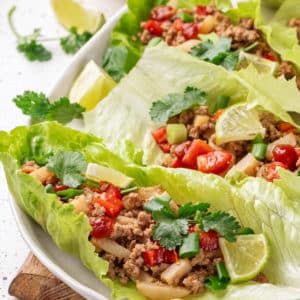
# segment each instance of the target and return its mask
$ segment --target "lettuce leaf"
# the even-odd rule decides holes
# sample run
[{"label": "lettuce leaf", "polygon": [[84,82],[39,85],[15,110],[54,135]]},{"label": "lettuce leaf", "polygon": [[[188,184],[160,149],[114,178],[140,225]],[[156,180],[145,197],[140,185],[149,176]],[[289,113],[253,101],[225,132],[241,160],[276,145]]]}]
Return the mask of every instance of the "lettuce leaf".
[{"label": "lettuce leaf", "polygon": [[121,157],[125,158],[119,146],[124,141],[128,141],[137,148],[144,151],[143,164],[149,164],[158,163],[162,160],[163,154],[152,138],[151,131],[158,126],[150,120],[149,111],[152,103],[171,93],[182,93],[187,86],[196,87],[207,93],[208,97],[208,103],[212,108],[216,98],[221,95],[230,95],[230,105],[243,101],[248,104],[249,108],[256,107],[272,112],[279,118],[285,121],[293,123],[292,119],[285,109],[300,112],[300,106],[298,102],[298,92],[293,81],[288,82],[281,79],[277,80],[269,74],[259,74],[253,66],[238,72],[228,72],[223,68],[197,59],[179,49],[161,43],[156,46],[147,48],[143,56],[136,66],[102,102],[92,111],[84,114],[84,121],[86,130],[102,138],[112,151],[118,152]]},{"label": "lettuce leaf", "polygon": [[145,300],[143,296],[138,293],[133,283],[123,287],[116,281],[112,281],[105,276],[108,266],[107,262],[98,257],[93,246],[88,240],[89,233],[91,229],[87,217],[82,213],[78,215],[74,213],[74,207],[70,204],[62,204],[55,199],[55,195],[47,194],[41,184],[34,180],[31,176],[17,171],[24,160],[31,159],[36,152],[40,155],[47,154],[51,150],[54,154],[63,149],[67,151],[77,150],[84,154],[89,162],[94,162],[120,170],[134,178],[137,185],[144,186],[159,184],[179,203],[203,201],[210,203],[213,209],[220,210],[225,210],[237,216],[244,226],[250,226],[258,232],[264,232],[269,239],[271,250],[271,258],[266,268],[265,272],[274,284],[259,284],[252,282],[236,285],[230,285],[227,290],[221,293],[213,293],[209,292],[201,296],[188,297],[195,300],[208,299],[291,299],[295,300],[300,298],[299,282],[300,278],[300,254],[298,250],[300,245],[300,213],[290,205],[289,200],[281,188],[260,179],[253,178],[232,180],[233,188],[227,181],[215,175],[205,175],[195,171],[179,169],[168,169],[160,167],[138,167],[127,163],[106,149],[98,138],[62,126],[56,123],[50,122],[26,127],[19,127],[5,136],[11,143],[8,148],[1,147],[0,158],[4,166],[10,189],[19,205],[37,222],[46,230],[61,249],[81,259],[85,266],[94,272],[96,276],[112,289],[113,297],[117,299]]}]

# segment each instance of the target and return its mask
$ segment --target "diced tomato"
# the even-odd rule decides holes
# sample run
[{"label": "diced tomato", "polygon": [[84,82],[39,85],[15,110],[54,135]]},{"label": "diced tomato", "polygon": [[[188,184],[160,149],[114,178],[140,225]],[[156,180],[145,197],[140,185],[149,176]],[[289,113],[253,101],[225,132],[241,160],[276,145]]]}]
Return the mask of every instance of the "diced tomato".
[{"label": "diced tomato", "polygon": [[159,145],[159,146],[162,150],[164,153],[170,153],[171,147],[172,145],[168,143],[162,143],[160,144]]},{"label": "diced tomato", "polygon": [[182,33],[185,38],[185,39],[189,40],[190,39],[196,39],[198,36],[199,32],[198,25],[195,23],[184,23],[182,29]]},{"label": "diced tomato", "polygon": [[198,6],[196,8],[196,13],[200,15],[208,15],[209,13],[208,14],[206,6],[202,5]]},{"label": "diced tomato", "polygon": [[154,8],[153,8],[151,12],[151,17],[153,20],[162,21],[168,20],[171,17],[175,14],[175,9],[171,6],[159,6]]},{"label": "diced tomato", "polygon": [[188,149],[183,157],[182,162],[185,167],[193,169],[197,169],[197,158],[199,155],[208,153],[214,150],[210,147],[207,143],[202,140],[198,139],[196,139],[192,141],[192,143]]},{"label": "diced tomato", "polygon": [[98,196],[97,196],[93,199],[93,203],[96,203],[104,207],[106,214],[111,217],[115,217],[118,216],[123,207],[123,205],[121,201],[117,191],[114,189],[110,189],[112,190],[106,190],[108,191],[102,193]]},{"label": "diced tomato", "polygon": [[179,168],[183,166],[182,161],[182,159],[178,157],[176,157],[176,158],[170,167],[173,168]]},{"label": "diced tomato", "polygon": [[229,152],[225,151],[221,151],[217,150],[217,151],[212,152],[198,156],[197,163],[198,170],[205,173],[209,173],[220,174],[227,170],[231,165],[233,160],[233,154]]},{"label": "diced tomato", "polygon": [[143,258],[146,265],[150,267],[157,265],[161,263],[173,263],[177,261],[178,260],[178,256],[175,250],[169,250],[165,248],[161,247],[157,249],[148,250],[142,253],[143,257]]},{"label": "diced tomato", "polygon": [[181,31],[183,30],[183,26],[184,22],[180,19],[176,19],[173,24],[173,28],[177,31]]},{"label": "diced tomato", "polygon": [[277,167],[281,167],[285,169],[288,169],[288,166],[280,162],[272,162],[263,166],[265,170],[265,176],[264,176],[266,180],[271,182],[276,179],[279,179],[280,177],[277,171]]},{"label": "diced tomato", "polygon": [[277,124],[277,128],[282,132],[284,133],[287,132],[289,133],[292,132],[294,133],[296,131],[295,127],[291,124],[287,122],[279,122],[281,123]]},{"label": "diced tomato", "polygon": [[111,234],[112,233],[115,222],[112,218],[105,216],[101,216],[103,217],[99,217],[91,219],[90,224],[92,227],[91,236],[96,238],[100,238],[109,237]]},{"label": "diced tomato", "polygon": [[165,126],[158,128],[152,131],[152,133],[151,133],[153,137],[157,144],[159,144],[166,143],[167,141],[167,131],[166,126]]},{"label": "diced tomato", "polygon": [[272,152],[274,160],[274,161],[283,163],[285,165],[291,170],[292,170],[295,168],[298,157],[297,153],[294,147],[288,144],[279,144],[273,148]]},{"label": "diced tomato", "polygon": [[207,232],[201,231],[200,236],[200,247],[205,251],[210,251],[215,250],[219,248],[219,244],[218,239],[219,239],[219,235],[216,231],[212,230],[210,230]]},{"label": "diced tomato", "polygon": [[217,121],[222,114],[223,114],[224,110],[225,109],[220,109],[215,112],[213,118],[214,116],[215,121]]},{"label": "diced tomato", "polygon": [[183,156],[184,156],[191,145],[192,143],[192,141],[188,141],[186,142],[185,142],[176,146],[173,152],[174,152],[175,155],[179,158],[183,158]]},{"label": "diced tomato", "polygon": [[106,192],[109,196],[110,197],[114,198],[121,199],[122,197],[121,193],[120,188],[117,187],[112,184],[110,184],[106,190]]},{"label": "diced tomato", "polygon": [[69,188],[68,186],[61,184],[56,184],[54,187],[54,191],[57,192],[65,190]]},{"label": "diced tomato", "polygon": [[264,58],[272,61],[277,61],[277,59],[274,55],[269,52],[264,52],[263,55]]},{"label": "diced tomato", "polygon": [[144,25],[144,29],[148,30],[151,33],[156,36],[161,36],[163,32],[163,30],[160,23],[158,21],[154,20],[148,20]]}]

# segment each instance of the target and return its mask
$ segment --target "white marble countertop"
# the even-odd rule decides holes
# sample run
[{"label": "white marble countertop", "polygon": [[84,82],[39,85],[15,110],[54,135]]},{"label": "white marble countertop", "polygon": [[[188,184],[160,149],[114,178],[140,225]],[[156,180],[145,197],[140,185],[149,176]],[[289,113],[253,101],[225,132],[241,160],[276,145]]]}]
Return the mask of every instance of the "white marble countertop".
[{"label": "white marble countertop", "polygon": [[[43,34],[51,37],[56,36],[61,36],[67,33],[57,22],[51,9],[49,1],[33,0],[0,0],[0,90],[1,94],[0,105],[0,130],[10,130],[19,125],[23,125],[28,123],[28,118],[23,115],[16,107],[12,101],[15,95],[23,93],[24,90],[33,90],[43,92],[47,94],[59,75],[69,63],[73,56],[65,55],[57,42],[53,42],[47,47],[53,52],[53,59],[47,62],[28,62],[21,54],[16,51],[16,40],[8,27],[7,18],[7,13],[12,5],[16,5],[15,22],[20,33],[28,34],[36,27],[41,28]],[[16,299],[9,296],[7,290],[10,282],[28,254],[29,250],[19,233],[9,205],[9,196],[3,171],[0,165],[0,299]],[[108,18],[125,0],[117,0],[111,1],[103,0],[98,0],[104,5]]]}]

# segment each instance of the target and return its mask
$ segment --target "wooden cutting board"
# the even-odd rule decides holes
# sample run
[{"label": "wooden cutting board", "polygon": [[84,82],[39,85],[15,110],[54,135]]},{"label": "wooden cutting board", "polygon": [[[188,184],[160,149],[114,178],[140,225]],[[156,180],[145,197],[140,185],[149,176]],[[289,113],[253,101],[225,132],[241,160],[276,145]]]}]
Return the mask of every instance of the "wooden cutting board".
[{"label": "wooden cutting board", "polygon": [[82,300],[86,299],[79,295],[48,271],[38,260],[33,254],[30,254],[20,269],[18,273],[11,283],[9,287],[9,294],[18,298],[21,300]]}]

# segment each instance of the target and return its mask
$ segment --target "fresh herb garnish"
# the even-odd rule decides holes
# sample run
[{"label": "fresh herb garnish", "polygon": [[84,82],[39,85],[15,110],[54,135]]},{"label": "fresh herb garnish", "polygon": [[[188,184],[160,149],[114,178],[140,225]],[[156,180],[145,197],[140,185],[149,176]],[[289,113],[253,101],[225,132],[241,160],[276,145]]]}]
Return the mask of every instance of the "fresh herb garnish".
[{"label": "fresh herb garnish", "polygon": [[196,204],[188,203],[181,206],[178,211],[178,216],[184,218],[190,218],[194,216],[197,212],[197,211],[206,212],[209,207],[209,204],[207,203],[198,203]]},{"label": "fresh herb garnish", "polygon": [[184,94],[180,94],[178,93],[174,94],[170,94],[157,101],[153,103],[150,109],[150,115],[152,120],[157,123],[166,123],[170,117],[172,117],[182,112],[183,111],[197,106],[206,104],[207,98],[206,93],[197,88],[193,87],[187,87],[184,92]]},{"label": "fresh herb garnish", "polygon": [[75,54],[89,39],[93,36],[92,33],[86,31],[81,34],[78,33],[76,27],[72,27],[70,30],[70,34],[67,36],[60,39],[60,44],[63,50],[68,54]]},{"label": "fresh herb garnish", "polygon": [[68,189],[56,192],[56,196],[57,194],[63,201],[67,201],[67,200],[75,197],[79,195],[83,194],[84,191],[80,189],[74,189],[70,188]]},{"label": "fresh herb garnish", "polygon": [[82,175],[86,170],[87,166],[87,162],[84,156],[79,152],[65,151],[61,151],[55,155],[50,158],[47,165],[48,169],[54,173],[61,181],[63,184],[68,186],[72,188],[76,188],[86,180],[86,177]]},{"label": "fresh herb garnish", "polygon": [[41,29],[37,28],[33,30],[32,34],[24,36],[18,33],[14,24],[13,19],[13,15],[17,7],[13,6],[8,13],[8,20],[11,30],[17,38],[17,50],[25,55],[26,58],[30,61],[49,61],[52,57],[52,53],[41,43],[55,41],[60,41],[61,46],[64,51],[68,54],[73,54],[77,52],[93,35],[89,32],[85,32],[81,34],[77,34],[77,30],[74,26],[70,30],[70,34],[64,37],[46,38],[41,35]]},{"label": "fresh herb garnish", "polygon": [[230,52],[232,39],[225,37],[220,37],[217,41],[213,42],[212,40],[207,40],[200,43],[196,46],[191,49],[190,53],[194,56],[205,61],[210,62],[217,65],[222,65],[225,69],[230,70],[234,70],[236,67],[238,62],[239,52]]},{"label": "fresh herb garnish", "polygon": [[49,99],[42,93],[38,93],[31,91],[26,91],[21,95],[16,96],[13,100],[18,108],[20,108],[25,115],[31,116],[34,120],[38,121],[42,121],[49,120],[47,121],[55,120],[63,124],[68,123],[75,118],[82,118],[82,112],[86,111],[82,106],[77,103],[70,103],[68,98],[64,97],[53,103],[50,103]]},{"label": "fresh herb garnish", "polygon": [[155,197],[153,198],[144,205],[144,210],[153,214],[154,217],[160,215],[164,215],[169,217],[174,218],[175,216],[174,212],[171,210],[170,206],[170,202],[171,198],[168,196],[164,196],[160,197]]}]

